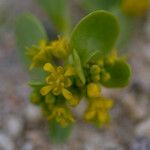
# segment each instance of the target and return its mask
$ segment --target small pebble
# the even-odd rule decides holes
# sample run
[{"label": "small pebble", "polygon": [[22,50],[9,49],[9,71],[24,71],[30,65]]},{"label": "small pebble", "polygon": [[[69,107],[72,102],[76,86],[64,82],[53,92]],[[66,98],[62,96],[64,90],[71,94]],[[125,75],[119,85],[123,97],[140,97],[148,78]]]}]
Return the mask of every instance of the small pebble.
[{"label": "small pebble", "polygon": [[28,142],[26,143],[22,146],[21,150],[33,150],[34,147],[33,144],[34,143]]},{"label": "small pebble", "polygon": [[6,119],[6,124],[5,128],[9,135],[13,137],[17,137],[22,133],[23,129],[23,121],[19,118],[16,116],[9,116],[7,119],[6,117],[7,121]]},{"label": "small pebble", "polygon": [[150,119],[146,119],[148,120],[142,122],[136,126],[135,130],[135,134],[138,136],[142,136],[149,137],[150,139]]},{"label": "small pebble", "polygon": [[128,94],[130,93],[126,94],[125,94],[122,101],[124,105],[130,116],[133,120],[140,120],[144,118],[147,114],[147,105],[145,103],[147,102],[144,102],[148,100],[143,97],[141,97],[141,100],[143,101],[138,102],[136,96],[135,98],[134,94]]},{"label": "small pebble", "polygon": [[25,108],[24,115],[25,113],[25,118],[26,118],[28,122],[32,123],[35,122],[33,123],[38,122],[42,119],[42,115],[40,109],[36,106],[30,104]]},{"label": "small pebble", "polygon": [[2,133],[0,133],[0,150],[15,150],[14,145],[14,144],[10,138],[4,134]]},{"label": "small pebble", "polygon": [[150,150],[150,139],[143,137],[139,137],[137,138],[136,138],[132,144],[131,143],[130,150]]}]

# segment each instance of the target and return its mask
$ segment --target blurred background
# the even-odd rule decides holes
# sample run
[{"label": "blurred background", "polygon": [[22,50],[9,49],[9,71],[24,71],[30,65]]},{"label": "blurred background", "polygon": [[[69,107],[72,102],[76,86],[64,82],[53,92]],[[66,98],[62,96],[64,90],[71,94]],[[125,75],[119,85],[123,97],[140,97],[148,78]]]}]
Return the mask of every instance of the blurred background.
[{"label": "blurred background", "polygon": [[[57,37],[57,30],[45,12],[35,0],[0,0],[0,150],[150,150],[150,74],[150,11],[148,11],[142,16],[136,18],[136,23],[132,24],[132,27],[124,24],[132,35],[125,46],[118,46],[121,52],[126,54],[132,67],[132,79],[128,87],[120,90],[110,90],[104,89],[103,92],[107,97],[111,97],[115,101],[115,105],[111,113],[112,119],[109,127],[100,129],[93,126],[82,121],[80,113],[82,109],[82,103],[75,111],[77,119],[77,123],[68,142],[60,146],[53,144],[49,138],[48,133],[48,128],[45,120],[44,120],[38,107],[32,105],[29,100],[30,89],[27,84],[30,78],[27,71],[24,66],[19,55],[16,44],[14,30],[14,24],[16,17],[24,12],[31,12],[41,20],[47,31],[51,39]],[[87,8],[86,10],[80,2],[83,0],[70,0],[70,6],[74,25],[81,17],[86,15],[91,10]]]}]

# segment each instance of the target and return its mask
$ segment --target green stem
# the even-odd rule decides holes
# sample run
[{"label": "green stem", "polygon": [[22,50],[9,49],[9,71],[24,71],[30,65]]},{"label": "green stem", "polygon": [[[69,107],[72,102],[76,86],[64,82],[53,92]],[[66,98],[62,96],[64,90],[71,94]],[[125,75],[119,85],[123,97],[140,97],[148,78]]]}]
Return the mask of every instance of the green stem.
[{"label": "green stem", "polygon": [[66,142],[69,138],[71,134],[72,128],[73,130],[73,125],[69,125],[68,127],[63,127],[54,120],[53,120],[49,122],[49,131],[50,137],[53,143],[60,144],[62,144]]}]

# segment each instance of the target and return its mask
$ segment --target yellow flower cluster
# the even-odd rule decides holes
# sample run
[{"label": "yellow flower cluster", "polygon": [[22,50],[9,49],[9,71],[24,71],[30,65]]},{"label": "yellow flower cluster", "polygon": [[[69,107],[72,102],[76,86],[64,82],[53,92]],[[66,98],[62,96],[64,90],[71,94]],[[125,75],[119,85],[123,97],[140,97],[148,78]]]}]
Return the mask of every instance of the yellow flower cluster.
[{"label": "yellow flower cluster", "polygon": [[113,65],[115,62],[117,58],[116,57],[115,53],[113,52],[109,57],[101,59],[95,62],[91,62],[86,66],[86,70],[87,76],[89,82],[99,82],[101,80],[106,81],[110,79],[111,78],[110,74],[106,71],[105,66],[108,65]]},{"label": "yellow flower cluster", "polygon": [[42,65],[47,62],[50,62],[51,60],[51,55],[49,47],[47,46],[47,42],[44,40],[42,40],[39,42],[39,46],[38,47],[34,46],[30,47],[32,48],[27,48],[27,55],[31,57],[32,61],[32,62],[29,69],[31,70],[32,69],[35,67],[38,67]]},{"label": "yellow flower cluster", "polygon": [[110,118],[109,114],[109,110],[112,108],[113,102],[112,100],[105,98],[101,96],[101,89],[99,84],[95,83],[91,83],[87,85],[87,96],[89,100],[89,105],[87,109],[84,114],[84,116],[85,120],[93,122],[97,122],[95,123],[99,125],[99,126],[105,124],[109,122],[109,118]]},{"label": "yellow flower cluster", "polygon": [[48,116],[48,120],[50,121],[54,119],[63,127],[65,127],[72,123],[76,122],[75,121],[70,110],[66,107],[64,106],[56,106],[55,108],[55,105],[52,109],[52,113]]},{"label": "yellow flower cluster", "polygon": [[67,126],[75,121],[71,111],[71,107],[77,106],[79,103],[79,97],[86,96],[87,100],[88,100],[89,104],[84,114],[84,119],[90,122],[96,122],[99,126],[108,123],[109,119],[109,111],[112,107],[112,100],[107,99],[101,96],[101,86],[100,84],[101,80],[107,81],[111,78],[110,74],[104,69],[108,65],[113,65],[117,59],[117,55],[115,51],[114,51],[107,57],[102,58],[97,61],[90,61],[86,67],[82,67],[86,77],[86,84],[81,83],[74,66],[65,64],[57,65],[53,59],[54,58],[60,59],[64,60],[70,54],[70,50],[68,42],[65,38],[57,38],[59,39],[54,41],[49,44],[45,41],[40,42],[38,47],[32,46],[28,51],[28,55],[30,55],[32,59],[32,63],[30,69],[36,67],[43,66],[43,70],[48,73],[46,77],[45,76],[45,81],[42,81],[41,84],[34,84],[33,89],[31,96],[31,102],[38,105],[42,108],[42,111],[46,118],[50,121],[54,120],[58,123],[63,127]]},{"label": "yellow flower cluster", "polygon": [[84,116],[85,120],[89,121],[94,122],[97,124],[99,125],[97,126],[102,126],[103,124],[107,124],[109,122],[110,118],[109,112],[113,105],[113,101],[100,96],[101,97],[93,98],[89,99],[90,103],[89,101],[89,105],[86,111],[85,112]]},{"label": "yellow flower cluster", "polygon": [[150,6],[150,1],[148,0],[123,0],[122,5],[122,9],[126,14],[135,16],[139,16],[144,15]]},{"label": "yellow flower cluster", "polygon": [[44,40],[42,40],[39,42],[39,46],[38,47],[34,46],[30,47],[32,48],[27,48],[28,52],[27,51],[27,55],[31,57],[32,61],[31,66],[30,64],[30,69],[34,69],[32,68],[37,67],[44,65],[44,64],[52,61],[52,56],[57,57],[55,58],[60,58],[62,59],[67,57],[70,53],[69,44],[67,39],[65,38],[59,37],[58,40],[56,40],[50,43],[48,43]]},{"label": "yellow flower cluster", "polygon": [[57,58],[61,58],[60,59],[68,57],[68,56],[70,53],[69,43],[67,39],[65,38],[59,37],[58,40],[53,41],[49,46],[50,49],[52,54],[53,55]]},{"label": "yellow flower cluster", "polygon": [[99,125],[102,125],[108,123],[109,121],[110,115],[109,117],[109,112],[113,105],[113,101],[102,96],[101,93],[101,88],[100,81],[108,81],[111,77],[109,73],[107,72],[105,68],[108,66],[114,65],[118,57],[116,50],[112,50],[112,52],[106,57],[104,57],[96,61],[92,61],[87,64],[86,69],[86,74],[88,82],[86,90],[87,92],[87,98],[89,101],[89,105],[84,114],[85,121],[86,120],[92,122],[94,122]]},{"label": "yellow flower cluster", "polygon": [[71,66],[66,67],[66,69],[65,69],[61,66],[55,67],[51,64],[50,63],[46,63],[43,68],[43,69],[49,73],[50,73],[48,77],[46,77],[46,86],[43,87],[40,91],[40,93],[44,96],[48,94],[50,92],[54,95],[56,96],[61,95],[65,96],[64,97],[68,102],[71,106],[75,106],[77,105],[79,101],[76,96],[75,96],[66,88],[69,88],[72,84],[72,82],[70,78],[72,76],[75,74],[75,71],[73,67]]}]

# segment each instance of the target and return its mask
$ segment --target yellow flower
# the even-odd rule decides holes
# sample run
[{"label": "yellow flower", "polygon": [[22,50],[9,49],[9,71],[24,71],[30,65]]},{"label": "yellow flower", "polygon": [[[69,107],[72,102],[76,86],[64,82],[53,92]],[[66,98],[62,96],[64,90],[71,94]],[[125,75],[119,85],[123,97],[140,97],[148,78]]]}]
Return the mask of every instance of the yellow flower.
[{"label": "yellow flower", "polygon": [[43,95],[47,95],[50,91],[54,96],[63,95],[65,99],[69,102],[70,105],[74,106],[78,104],[79,100],[74,96],[73,95],[67,88],[71,87],[72,83],[71,79],[69,78],[75,74],[75,71],[73,67],[71,66],[66,67],[65,69],[61,66],[55,67],[51,64],[50,63],[46,63],[43,68],[46,71],[50,73],[50,74],[46,79],[46,83],[47,85],[43,87],[40,91],[40,93]]},{"label": "yellow flower", "polygon": [[104,70],[101,75],[101,80],[106,82],[107,81],[111,78],[111,75],[107,72]]},{"label": "yellow flower", "polygon": [[65,58],[70,54],[69,43],[66,38],[59,37],[58,40],[53,41],[50,45],[49,48],[51,49],[51,53],[57,58],[62,58],[60,59]]},{"label": "yellow flower", "polygon": [[109,55],[105,58],[105,62],[103,62],[107,65],[113,65],[118,58],[117,50],[111,50],[113,51],[109,54],[111,55]]},{"label": "yellow flower", "polygon": [[90,69],[91,74],[99,74],[101,70],[99,66],[97,65],[92,65]]},{"label": "yellow flower", "polygon": [[39,46],[38,47],[34,46],[31,46],[33,47],[26,49],[28,50],[27,55],[31,57],[32,61],[32,62],[29,69],[31,70],[32,69],[35,67],[38,67],[44,65],[45,63],[50,61],[51,59],[51,55],[49,46],[48,46],[46,41],[45,40],[41,40],[39,43]]},{"label": "yellow flower", "polygon": [[61,126],[64,127],[68,126],[70,124],[75,122],[75,121],[70,110],[66,107],[64,106],[57,106],[53,108],[52,111],[51,115],[48,116],[48,120],[50,120],[54,119],[59,123],[60,123]]},{"label": "yellow flower", "polygon": [[89,83],[87,86],[87,96],[90,98],[95,98],[100,96],[101,88],[100,90],[100,85],[96,83]]},{"label": "yellow flower", "polygon": [[122,8],[125,13],[129,15],[138,16],[144,15],[148,9],[150,5],[150,4],[149,0],[123,0],[122,4]]},{"label": "yellow flower", "polygon": [[96,98],[90,99],[89,105],[86,111],[85,112],[84,117],[86,121],[93,121],[97,123],[101,126],[101,125],[106,124],[108,123],[110,118],[109,114],[109,110],[111,109],[113,105],[113,101],[109,99],[107,99],[103,97],[100,97]]}]

